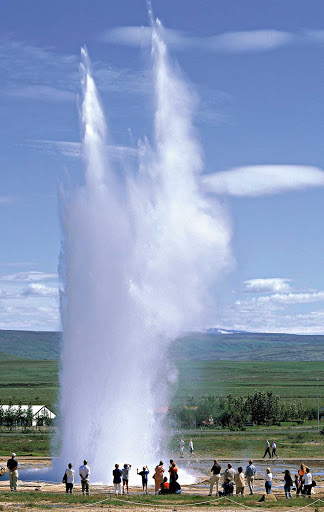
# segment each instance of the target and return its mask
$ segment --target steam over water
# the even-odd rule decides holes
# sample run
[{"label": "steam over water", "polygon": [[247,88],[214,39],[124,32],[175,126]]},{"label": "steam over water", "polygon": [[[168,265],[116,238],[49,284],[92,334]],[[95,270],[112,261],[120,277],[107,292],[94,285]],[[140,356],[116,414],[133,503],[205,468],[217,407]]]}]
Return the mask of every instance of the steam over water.
[{"label": "steam over water", "polygon": [[201,322],[210,286],[230,262],[229,231],[225,216],[217,203],[211,203],[200,192],[199,177],[203,167],[201,150],[192,125],[192,96],[183,80],[173,70],[169,61],[160,22],[153,25],[152,50],[156,104],[154,140],[151,147],[147,141],[140,144],[139,169],[122,181],[110,163],[106,147],[106,124],[86,52],[82,50],[82,84],[84,97],[82,106],[83,144],[85,163],[85,185],[74,190],[62,214],[64,231],[63,256],[65,291],[62,301],[62,315],[64,328],[61,378],[62,458],[65,464],[70,461],[76,466],[87,458],[91,467],[92,481],[107,481],[114,464],[129,462],[136,468],[148,463],[155,464],[166,451],[164,447],[162,417],[157,410],[169,403],[170,391],[177,375],[169,360],[168,353],[173,339],[183,331]]}]

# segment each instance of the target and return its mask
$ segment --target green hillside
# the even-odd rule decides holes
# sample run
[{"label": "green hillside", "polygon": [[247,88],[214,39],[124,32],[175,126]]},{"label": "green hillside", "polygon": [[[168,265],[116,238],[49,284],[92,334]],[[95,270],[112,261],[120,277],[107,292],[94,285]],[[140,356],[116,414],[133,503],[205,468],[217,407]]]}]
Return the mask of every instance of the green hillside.
[{"label": "green hillside", "polygon": [[[251,361],[324,361],[324,336],[257,333],[219,334],[196,332],[187,334],[179,338],[172,344],[170,351],[172,358],[177,361],[212,361],[216,360]],[[61,333],[57,332],[12,331],[0,330],[0,353],[0,358],[9,355],[26,358],[45,360],[54,360],[59,358],[61,343]]]},{"label": "green hillside", "polygon": [[[178,371],[178,382],[174,390],[174,401],[182,403],[189,395],[200,396],[207,394],[219,396],[231,393],[235,395],[247,395],[255,389],[274,392],[287,400],[301,399],[310,406],[316,407],[317,378],[319,378],[319,393],[322,403],[324,396],[324,336],[302,336],[275,334],[253,334],[249,333],[229,334],[190,333],[175,341],[170,350],[170,360],[174,362]],[[20,400],[24,403],[45,404],[56,410],[58,387],[59,358],[61,342],[61,333],[53,332],[7,331],[0,330],[0,399],[7,404],[10,398],[17,404]]]}]

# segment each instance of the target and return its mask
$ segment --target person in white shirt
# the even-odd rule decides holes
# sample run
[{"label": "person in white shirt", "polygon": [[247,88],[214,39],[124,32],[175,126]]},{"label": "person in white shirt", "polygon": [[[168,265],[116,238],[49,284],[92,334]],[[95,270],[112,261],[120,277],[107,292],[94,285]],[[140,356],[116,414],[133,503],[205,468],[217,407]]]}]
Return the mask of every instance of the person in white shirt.
[{"label": "person in white shirt", "polygon": [[193,454],[194,452],[194,448],[192,439],[190,437],[189,444],[189,450],[190,454]]},{"label": "person in white shirt", "polygon": [[80,466],[79,471],[79,475],[81,479],[81,483],[82,493],[85,494],[89,495],[89,481],[90,469],[88,465],[87,464],[87,460],[84,460],[84,462],[82,466]]},{"label": "person in white shirt", "polygon": [[267,494],[271,494],[272,482],[272,473],[270,467],[266,468],[265,481],[265,486],[266,492]]},{"label": "person in white shirt", "polygon": [[66,493],[73,493],[73,489],[75,472],[72,468],[72,464],[70,463],[69,462],[68,467],[65,471],[66,479]]},{"label": "person in white shirt", "polygon": [[180,457],[183,458],[184,456],[184,449],[185,443],[183,439],[184,438],[180,438],[179,444],[180,450]]},{"label": "person in white shirt", "polygon": [[276,444],[273,440],[272,445],[272,453],[271,455],[273,459],[275,455],[278,459],[278,456],[276,452],[276,448],[277,448]]},{"label": "person in white shirt", "polygon": [[310,496],[311,496],[312,482],[312,476],[308,467],[306,467],[306,473],[303,475],[302,480],[304,483],[304,487],[305,495]]}]

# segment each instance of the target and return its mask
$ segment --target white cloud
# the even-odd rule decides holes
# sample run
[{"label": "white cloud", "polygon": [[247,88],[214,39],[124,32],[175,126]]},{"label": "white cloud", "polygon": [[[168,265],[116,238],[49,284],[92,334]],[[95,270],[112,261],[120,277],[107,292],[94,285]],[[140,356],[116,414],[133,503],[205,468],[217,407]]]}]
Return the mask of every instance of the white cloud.
[{"label": "white cloud", "polygon": [[313,311],[302,312],[298,311],[302,304],[309,304],[324,301],[324,291],[314,293],[278,294],[245,300],[238,300],[233,303],[223,307],[217,311],[217,325],[227,329],[239,330],[251,332],[257,332],[307,334],[324,334],[324,308]]},{"label": "white cloud", "polygon": [[0,302],[0,315],[1,319],[0,324],[1,329],[32,330],[58,330],[60,327],[60,318],[58,305],[48,306],[33,306],[27,305],[23,302],[19,302],[18,305]]},{"label": "white cloud", "polygon": [[57,297],[59,292],[58,293],[58,288],[55,288],[47,286],[43,284],[37,283],[31,283],[25,288],[20,292],[20,296],[23,297]]},{"label": "white cloud", "polygon": [[50,280],[54,279],[58,279],[58,273],[46,273],[38,271],[29,271],[27,272],[22,272],[16,273],[0,276],[0,281],[17,282],[33,282]]},{"label": "white cloud", "polygon": [[[247,31],[229,32],[202,38],[191,34],[176,30],[163,28],[163,30],[166,41],[169,45],[179,49],[196,48],[204,50],[211,51],[234,53],[239,53],[255,51],[267,51],[291,43],[295,38],[294,34],[282,31],[272,29],[253,30]],[[123,26],[121,27],[116,27],[106,32],[100,39],[105,42],[116,43],[131,46],[149,46],[151,43],[152,28],[147,26]]]},{"label": "white cloud", "polygon": [[288,283],[292,280],[285,278],[268,278],[266,279],[253,279],[244,281],[244,291],[251,293],[286,293],[292,291],[290,286]]},{"label": "white cloud", "polygon": [[266,304],[271,303],[286,306],[286,305],[301,304],[309,303],[320,302],[324,301],[324,291],[317,291],[319,292],[295,293],[278,293],[271,295],[267,296],[263,296],[251,299],[251,302],[256,303],[262,304]]},{"label": "white cloud", "polygon": [[206,45],[209,50],[221,50],[233,53],[240,53],[254,51],[268,51],[287,44],[291,42],[294,38],[293,34],[286,32],[275,30],[252,30],[248,31],[230,32],[224,34],[211,37],[206,40]]},{"label": "white cloud", "polygon": [[315,187],[324,186],[324,171],[319,168],[311,166],[283,165],[261,165],[257,166],[238,167],[225,171],[216,172],[202,176],[202,183],[205,190],[210,193],[231,195],[241,197],[245,196],[250,197],[282,193],[293,190],[298,190],[310,187]]},{"label": "white cloud", "polygon": [[5,95],[12,97],[27,99],[34,99],[39,101],[43,100],[48,101],[70,101],[76,99],[76,94],[71,92],[44,85],[30,85],[22,88],[9,89],[5,91]]}]

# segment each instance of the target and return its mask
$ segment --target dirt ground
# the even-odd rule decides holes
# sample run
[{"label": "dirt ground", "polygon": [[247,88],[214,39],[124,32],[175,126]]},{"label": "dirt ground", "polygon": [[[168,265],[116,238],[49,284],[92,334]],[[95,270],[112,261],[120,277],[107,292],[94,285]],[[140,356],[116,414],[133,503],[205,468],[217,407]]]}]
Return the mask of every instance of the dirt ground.
[{"label": "dirt ground", "polygon": [[[206,511],[206,504],[184,505],[175,501],[170,504],[160,505],[157,501],[156,505],[136,505],[136,497],[142,494],[140,486],[130,485],[130,498],[134,505],[127,506],[128,497],[120,497],[117,503],[113,495],[109,498],[113,491],[112,485],[91,485],[91,493],[99,497],[96,504],[84,503],[74,504],[52,503],[45,500],[39,501],[39,495],[44,492],[65,495],[65,485],[61,483],[43,482],[41,469],[49,468],[52,462],[51,458],[37,457],[19,457],[19,468],[22,473],[28,469],[39,469],[39,480],[29,481],[19,480],[19,492],[37,492],[38,498],[34,503],[12,502],[7,498],[1,499],[1,493],[9,491],[9,482],[6,475],[0,479],[0,509],[9,512],[14,512],[34,506],[40,512],[54,508],[67,511],[82,510],[88,510],[92,512],[100,512],[104,509],[110,512],[120,510],[124,512],[137,512],[141,511],[155,512],[168,510],[174,512],[199,512]],[[246,511],[261,508],[267,511],[267,502],[261,503],[257,502],[264,493],[264,475],[266,466],[270,466],[274,476],[273,483],[273,494],[277,497],[284,497],[283,484],[283,469],[289,469],[293,477],[300,466],[300,461],[292,459],[285,459],[269,461],[259,460],[254,461],[257,468],[257,474],[255,484],[255,502],[246,505],[242,496],[242,507],[238,506],[233,507],[230,501],[225,505],[216,501],[217,496],[213,496],[213,501],[208,497],[210,468],[212,464],[212,459],[202,458],[182,462],[181,468],[191,471],[196,477],[196,483],[189,485],[182,485],[182,495],[201,496],[199,502],[209,502],[208,508],[212,507],[220,512]],[[302,497],[294,500],[294,504],[288,508],[278,507],[272,510],[281,511],[288,510],[292,511],[303,508],[314,511],[322,507],[324,512],[324,458],[318,458],[304,461],[311,469],[312,474],[317,483],[314,495],[309,499]],[[231,460],[231,462],[236,470],[239,465],[246,466],[247,460]],[[81,494],[80,484],[76,483],[74,487],[74,494]],[[224,470],[229,459],[218,460]],[[7,459],[0,458],[0,466],[6,466]],[[323,499],[323,503],[312,504],[313,500]],[[149,485],[149,494],[153,494],[153,487]]]}]

